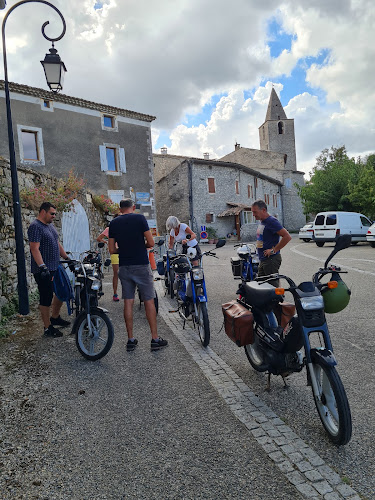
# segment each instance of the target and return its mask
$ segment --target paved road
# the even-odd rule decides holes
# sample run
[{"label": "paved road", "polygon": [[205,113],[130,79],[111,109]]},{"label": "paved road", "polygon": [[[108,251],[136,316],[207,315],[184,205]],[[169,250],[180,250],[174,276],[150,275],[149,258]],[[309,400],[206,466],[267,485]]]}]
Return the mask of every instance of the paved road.
[{"label": "paved road", "polygon": [[[183,330],[178,315],[168,312],[172,306],[166,298],[161,297],[160,334],[170,341],[169,347],[158,353],[150,353],[148,330],[143,310],[136,312],[136,330],[140,345],[133,353],[127,353],[122,316],[122,305],[110,302],[110,274],[106,278],[104,305],[108,306],[115,328],[115,342],[109,354],[99,362],[89,363],[79,356],[72,338],[67,335],[62,339],[40,339],[40,321],[30,321],[25,330],[0,344],[2,403],[0,415],[4,425],[0,431],[0,454],[3,458],[0,479],[1,498],[80,499],[176,498],[191,499],[294,499],[298,498],[357,499],[356,491],[368,499],[374,498],[373,467],[373,382],[370,377],[370,352],[361,350],[350,352],[348,342],[354,341],[350,326],[340,324],[340,315],[332,319],[333,341],[341,367],[340,371],[351,402],[355,429],[351,444],[338,450],[326,439],[302,375],[290,379],[290,388],[286,392],[276,377],[270,395],[264,391],[265,378],[251,369],[243,351],[235,346],[220,329],[222,321],[221,303],[234,297],[236,285],[231,275],[229,259],[234,250],[228,246],[217,251],[221,260],[207,259],[205,264],[208,286],[212,341],[208,350],[201,347],[195,333],[188,328]],[[295,277],[299,267],[311,275],[317,262],[292,251],[294,247],[314,256],[325,255],[327,249],[292,241],[284,256],[283,270]],[[359,308],[356,289],[348,313],[357,336],[366,337],[366,347],[372,341],[371,330],[362,328],[369,314],[365,304],[364,275],[350,272],[361,277],[358,295],[363,307]],[[363,251],[361,245],[345,253]],[[358,287],[353,277],[353,290]]]},{"label": "paved road", "polygon": [[[373,375],[373,365],[375,345],[373,313],[374,308],[375,264],[375,250],[368,245],[362,243],[340,252],[332,261],[347,268],[349,274],[343,277],[352,290],[352,297],[349,305],[343,312],[333,315],[327,315],[335,353],[339,363],[338,370],[345,386],[351,407],[353,422],[353,436],[351,442],[345,447],[337,448],[330,443],[323,430],[303,374],[296,374],[288,379],[289,389],[285,392],[281,379],[272,377],[272,389],[270,393],[265,392],[265,375],[254,372],[248,362],[243,350],[236,347],[223,333],[213,333],[210,346],[242,379],[285,422],[342,477],[347,478],[355,489],[366,498],[375,498],[375,448],[374,444],[375,426],[375,383]],[[210,319],[212,332],[219,332],[222,324],[221,304],[234,297],[237,283],[232,279],[229,258],[236,253],[231,244],[217,251],[220,260],[206,258],[204,265],[208,286]],[[333,244],[326,244],[323,248],[319,248],[313,243],[303,243],[295,237],[283,251],[283,260],[281,271],[290,276],[297,282],[311,279],[312,274],[321,266],[332,249]]]}]

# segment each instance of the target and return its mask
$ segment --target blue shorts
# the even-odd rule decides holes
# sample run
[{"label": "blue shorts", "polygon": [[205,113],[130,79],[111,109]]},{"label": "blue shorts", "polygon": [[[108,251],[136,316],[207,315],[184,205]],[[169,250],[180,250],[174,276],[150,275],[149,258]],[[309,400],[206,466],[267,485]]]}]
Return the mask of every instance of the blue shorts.
[{"label": "blue shorts", "polygon": [[149,264],[142,265],[120,266],[118,276],[122,286],[122,299],[134,299],[136,285],[138,287],[143,301],[154,299],[155,294],[154,287],[154,281],[152,272]]}]

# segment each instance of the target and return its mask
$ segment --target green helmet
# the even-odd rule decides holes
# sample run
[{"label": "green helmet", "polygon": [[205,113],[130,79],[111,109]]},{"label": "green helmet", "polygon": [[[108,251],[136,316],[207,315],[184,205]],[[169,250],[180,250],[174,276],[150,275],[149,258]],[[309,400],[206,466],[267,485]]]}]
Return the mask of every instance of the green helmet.
[{"label": "green helmet", "polygon": [[331,289],[326,288],[322,292],[323,299],[324,303],[324,308],[326,313],[336,313],[341,311],[349,304],[351,292],[345,283],[337,273],[333,273],[331,280],[334,280],[338,282],[337,288]]}]

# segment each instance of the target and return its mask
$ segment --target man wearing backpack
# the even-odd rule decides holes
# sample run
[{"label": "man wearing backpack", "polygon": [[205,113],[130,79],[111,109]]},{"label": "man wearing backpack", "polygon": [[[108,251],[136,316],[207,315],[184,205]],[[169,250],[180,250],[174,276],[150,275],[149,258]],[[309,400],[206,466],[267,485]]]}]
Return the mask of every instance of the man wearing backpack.
[{"label": "man wearing backpack", "polygon": [[[28,237],[30,246],[31,258],[31,270],[37,283],[40,297],[39,307],[44,327],[44,336],[49,337],[60,337],[64,334],[55,326],[65,327],[71,323],[61,318],[60,312],[63,302],[58,299],[54,294],[53,283],[53,277],[59,265],[60,256],[66,260],[70,260],[64,249],[58,240],[58,233],[52,223],[56,214],[56,208],[51,202],[44,202],[40,207],[38,217],[30,225],[28,231]],[[52,313],[50,317],[50,309],[52,303]]]}]

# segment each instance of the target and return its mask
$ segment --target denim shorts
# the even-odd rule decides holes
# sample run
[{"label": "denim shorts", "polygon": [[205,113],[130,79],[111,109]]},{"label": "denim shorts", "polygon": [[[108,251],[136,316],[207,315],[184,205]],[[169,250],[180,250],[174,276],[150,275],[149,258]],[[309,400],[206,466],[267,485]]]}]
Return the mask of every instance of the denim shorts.
[{"label": "denim shorts", "polygon": [[154,287],[154,281],[152,272],[149,264],[142,265],[120,266],[118,275],[122,286],[122,299],[134,299],[136,286],[138,286],[143,301],[154,299],[155,294]]}]

